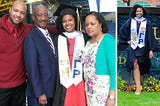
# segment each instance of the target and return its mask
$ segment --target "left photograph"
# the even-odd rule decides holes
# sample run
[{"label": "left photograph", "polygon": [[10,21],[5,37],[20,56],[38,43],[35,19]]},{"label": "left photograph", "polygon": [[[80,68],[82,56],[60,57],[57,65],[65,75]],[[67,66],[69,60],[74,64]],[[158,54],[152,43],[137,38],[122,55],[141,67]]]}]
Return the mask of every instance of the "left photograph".
[{"label": "left photograph", "polygon": [[0,3],[0,57],[0,106],[117,106],[117,96],[117,47],[116,24],[117,0],[110,1],[102,0],[82,0],[78,1],[72,0],[1,0]]}]

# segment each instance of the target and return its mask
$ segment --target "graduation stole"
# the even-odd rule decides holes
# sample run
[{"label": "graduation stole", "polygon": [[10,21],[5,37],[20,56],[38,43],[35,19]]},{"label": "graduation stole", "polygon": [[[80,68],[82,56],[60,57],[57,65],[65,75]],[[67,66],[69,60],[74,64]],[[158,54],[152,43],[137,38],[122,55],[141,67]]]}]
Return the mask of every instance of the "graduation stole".
[{"label": "graduation stole", "polygon": [[58,38],[58,55],[59,61],[58,59],[59,65],[60,82],[60,83],[67,88],[69,88],[73,83],[76,86],[77,85],[83,80],[82,77],[82,53],[84,52],[82,52],[84,48],[84,41],[83,34],[79,33],[77,34],[80,34],[76,36],[75,40],[74,51],[72,63],[72,69],[71,71],[70,64],[68,54],[67,38],[61,35]]},{"label": "graduation stole", "polygon": [[138,45],[139,48],[141,48],[145,46],[145,40],[146,26],[147,20],[146,22],[145,18],[142,18],[145,20],[141,21],[141,22],[138,32],[138,36],[137,33],[137,21],[134,19],[131,20],[131,47],[134,49],[136,49]]}]

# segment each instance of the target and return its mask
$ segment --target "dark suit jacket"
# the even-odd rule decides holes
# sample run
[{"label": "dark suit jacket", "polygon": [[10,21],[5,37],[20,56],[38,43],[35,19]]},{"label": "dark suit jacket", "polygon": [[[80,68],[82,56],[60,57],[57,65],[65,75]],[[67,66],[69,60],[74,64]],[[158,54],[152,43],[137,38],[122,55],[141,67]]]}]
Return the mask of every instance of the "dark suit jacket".
[{"label": "dark suit jacket", "polygon": [[57,41],[56,36],[54,36],[50,33],[52,40],[53,40],[56,51],[55,55],[54,53],[53,55],[52,49],[49,45],[48,41],[47,40],[41,31],[36,27],[33,28],[33,29],[28,35],[25,39],[24,46],[24,55],[25,65],[28,76],[26,92],[26,96],[37,97],[41,96],[42,94],[46,94],[47,97],[53,97],[55,91],[56,77],[58,69],[57,52]]}]

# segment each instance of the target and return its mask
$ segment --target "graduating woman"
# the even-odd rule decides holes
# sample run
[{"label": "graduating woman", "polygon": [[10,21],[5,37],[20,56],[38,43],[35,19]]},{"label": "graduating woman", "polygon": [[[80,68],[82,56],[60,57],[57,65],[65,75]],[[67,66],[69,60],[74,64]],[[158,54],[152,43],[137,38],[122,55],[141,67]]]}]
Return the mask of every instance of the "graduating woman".
[{"label": "graduating woman", "polygon": [[119,42],[123,44],[128,44],[128,52],[127,65],[129,69],[129,70],[133,70],[136,89],[135,93],[136,95],[140,95],[142,89],[141,82],[143,79],[144,74],[148,74],[149,73],[150,65],[150,60],[153,56],[153,51],[155,48],[155,40],[153,34],[151,34],[151,22],[146,18],[147,14],[146,10],[141,6],[139,5],[134,5],[131,11],[131,16],[124,24],[120,29],[119,34]]},{"label": "graduating woman", "polygon": [[84,86],[84,81],[82,75],[83,74],[82,69],[82,52],[84,48],[85,44],[85,38],[83,33],[79,31],[77,31],[77,16],[75,10],[71,8],[67,7],[63,7],[60,12],[60,15],[58,20],[57,21],[57,27],[59,31],[58,40],[58,52],[59,72],[57,76],[57,83],[56,92],[55,96],[53,100],[53,106],[86,106],[86,102]]}]

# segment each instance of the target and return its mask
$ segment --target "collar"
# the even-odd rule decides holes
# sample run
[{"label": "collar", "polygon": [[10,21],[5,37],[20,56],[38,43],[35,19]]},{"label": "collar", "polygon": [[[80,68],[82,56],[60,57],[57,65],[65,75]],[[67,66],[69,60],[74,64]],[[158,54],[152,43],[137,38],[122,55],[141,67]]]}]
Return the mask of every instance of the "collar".
[{"label": "collar", "polygon": [[41,28],[36,25],[37,28],[45,35],[46,35],[46,31],[48,33],[47,27],[46,29]]},{"label": "collar", "polygon": [[147,18],[141,17],[142,18],[135,17],[133,18],[137,21],[140,21],[141,22],[145,20]]},{"label": "collar", "polygon": [[16,27],[14,26],[8,21],[8,17],[5,22],[11,34],[15,28],[16,28],[17,32],[19,32],[21,26]]},{"label": "collar", "polygon": [[67,36],[69,38],[74,38],[78,35],[78,31],[73,31],[75,32],[63,32],[65,36]]}]

